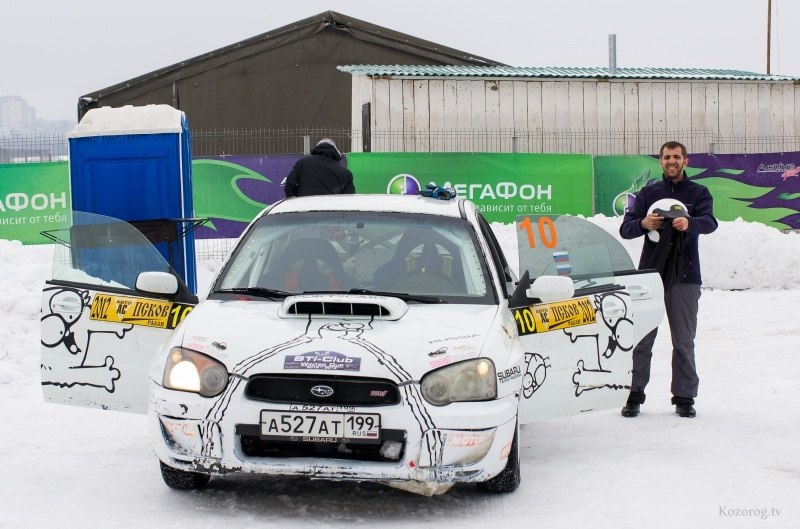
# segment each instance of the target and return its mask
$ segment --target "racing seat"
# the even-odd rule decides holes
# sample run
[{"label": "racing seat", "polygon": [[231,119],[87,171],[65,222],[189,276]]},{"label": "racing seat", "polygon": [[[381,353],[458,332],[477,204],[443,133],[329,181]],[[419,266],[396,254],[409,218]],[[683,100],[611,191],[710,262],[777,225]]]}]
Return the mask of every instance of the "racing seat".
[{"label": "racing seat", "polygon": [[[463,272],[458,259],[453,259],[458,250],[443,237],[429,228],[410,228],[399,240],[392,258],[376,269],[373,275],[373,281],[377,290],[394,290],[421,293],[428,289],[439,292],[452,292],[464,290]],[[421,249],[417,255],[416,249]]]},{"label": "racing seat", "polygon": [[422,274],[431,273],[442,275],[445,275],[443,263],[443,259],[440,255],[435,243],[425,243],[422,247],[421,253],[414,261],[414,271]]},{"label": "racing seat", "polygon": [[319,238],[304,238],[292,241],[283,251],[274,264],[265,275],[264,280],[265,286],[291,292],[304,291],[346,291],[354,287],[355,283],[353,279],[347,275],[343,268],[337,252],[329,241]]}]

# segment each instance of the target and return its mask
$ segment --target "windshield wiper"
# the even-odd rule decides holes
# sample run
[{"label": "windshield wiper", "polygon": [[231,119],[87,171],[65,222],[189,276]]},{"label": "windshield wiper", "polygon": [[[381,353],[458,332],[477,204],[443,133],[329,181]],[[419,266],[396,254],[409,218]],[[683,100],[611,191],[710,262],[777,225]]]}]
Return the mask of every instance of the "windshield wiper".
[{"label": "windshield wiper", "polygon": [[275,300],[276,299],[280,299],[292,295],[292,293],[280,290],[261,287],[241,287],[237,288],[220,289],[212,291],[212,294],[222,293],[223,294],[248,294],[260,297],[263,297]]},{"label": "windshield wiper", "polygon": [[354,294],[371,295],[393,297],[401,299],[404,301],[413,301],[423,303],[447,303],[446,301],[436,296],[414,295],[407,293],[402,293],[387,291],[378,291],[360,288],[352,288],[347,293]]}]

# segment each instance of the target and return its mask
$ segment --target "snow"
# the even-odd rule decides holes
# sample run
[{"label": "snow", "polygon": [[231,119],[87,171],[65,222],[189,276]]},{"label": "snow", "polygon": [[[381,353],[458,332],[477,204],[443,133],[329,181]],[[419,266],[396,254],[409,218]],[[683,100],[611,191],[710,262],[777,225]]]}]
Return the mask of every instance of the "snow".
[{"label": "snow", "polygon": [[152,104],[143,106],[102,107],[89,110],[68,135],[69,138],[134,134],[179,133],[182,131],[181,125],[184,114],[170,105],[162,104]]},{"label": "snow", "polygon": [[[701,381],[697,419],[678,418],[669,402],[670,348],[665,322],[657,340],[647,401],[637,419],[623,418],[617,409],[523,426],[521,437],[522,485],[514,494],[494,496],[461,484],[442,496],[428,498],[376,485],[241,476],[214,480],[208,490],[186,493],[171,490],[162,483],[143,416],[44,404],[38,382],[40,292],[51,268],[52,247],[29,247],[0,239],[0,376],[0,499],[0,528],[104,527],[249,528],[441,527],[450,528],[495,527],[689,528],[800,527],[800,512],[795,502],[800,490],[800,468],[797,449],[800,436],[800,401],[796,394],[800,322],[797,311],[800,286],[800,235],[781,232],[754,222],[722,222],[716,233],[701,237],[704,287],[700,302],[697,359]],[[514,226],[492,225],[512,262],[517,258]],[[200,285],[208,284],[219,263],[203,259],[197,266]],[[589,219],[615,235],[620,219],[597,216]],[[637,263],[642,239],[623,242]]]}]

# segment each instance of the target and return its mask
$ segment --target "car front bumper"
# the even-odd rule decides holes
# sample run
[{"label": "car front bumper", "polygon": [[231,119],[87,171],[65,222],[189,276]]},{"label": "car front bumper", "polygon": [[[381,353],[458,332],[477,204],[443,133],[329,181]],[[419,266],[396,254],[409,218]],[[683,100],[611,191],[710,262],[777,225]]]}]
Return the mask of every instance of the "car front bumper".
[{"label": "car front bumper", "polygon": [[246,399],[241,391],[230,392],[222,406],[221,397],[209,399],[192,393],[178,392],[153,384],[148,421],[153,445],[159,460],[173,468],[216,475],[239,472],[308,477],[319,479],[380,482],[409,489],[409,484],[447,484],[486,481],[505,468],[516,426],[518,399],[513,395],[486,402],[452,403],[441,408],[419,401],[411,403],[405,398],[397,405],[347,409],[355,413],[379,413],[381,417],[381,440],[364,453],[343,444],[280,443],[277,447],[261,439],[259,419],[262,409],[297,411],[298,405],[269,403]]}]

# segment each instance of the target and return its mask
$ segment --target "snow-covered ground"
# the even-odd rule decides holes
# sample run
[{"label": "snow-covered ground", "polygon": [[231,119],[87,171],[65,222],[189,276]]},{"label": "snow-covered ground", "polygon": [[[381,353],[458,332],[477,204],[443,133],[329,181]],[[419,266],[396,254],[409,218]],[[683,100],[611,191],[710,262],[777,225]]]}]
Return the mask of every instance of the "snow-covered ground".
[{"label": "snow-covered ground", "polygon": [[[457,486],[445,495],[429,498],[375,485],[241,477],[213,480],[210,489],[187,493],[170,490],[161,481],[157,461],[150,448],[144,416],[98,411],[43,403],[38,381],[40,292],[50,270],[51,249],[0,240],[0,454],[0,528],[252,528],[439,527],[460,529],[478,527],[707,528],[800,527],[800,509],[795,502],[800,494],[800,403],[796,371],[800,366],[800,238],[755,223],[723,222],[717,232],[700,238],[705,283],[700,307],[697,358],[701,380],[697,419],[679,419],[669,401],[670,351],[666,322],[657,340],[648,399],[639,417],[629,420],[613,410],[524,426],[521,437],[522,485],[513,495],[484,495],[471,486]],[[517,257],[514,226],[493,225],[511,261]],[[216,260],[198,261],[199,284],[207,285],[220,262]],[[620,219],[597,216],[591,220],[614,234]],[[637,263],[641,240],[624,242]]]}]

